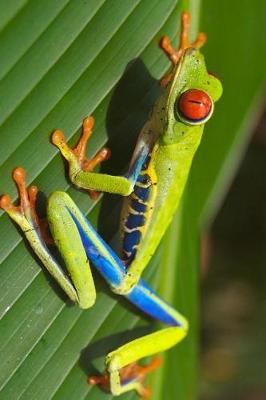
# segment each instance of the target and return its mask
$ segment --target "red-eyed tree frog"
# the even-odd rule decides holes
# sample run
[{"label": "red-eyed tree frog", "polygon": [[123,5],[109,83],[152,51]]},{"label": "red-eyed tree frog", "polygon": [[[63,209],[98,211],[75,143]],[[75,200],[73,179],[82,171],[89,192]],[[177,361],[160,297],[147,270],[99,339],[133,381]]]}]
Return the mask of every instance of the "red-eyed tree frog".
[{"label": "red-eyed tree frog", "polygon": [[139,309],[153,318],[165,324],[166,328],[136,339],[110,352],[106,358],[106,373],[102,376],[90,376],[89,382],[110,390],[114,396],[135,389],[143,398],[148,397],[149,392],[142,382],[146,373],[158,366],[157,358],[144,367],[136,362],[142,358],[168,349],[182,340],[188,333],[188,321],[177,311],[164,301],[142,280],[141,275],[155,251],[177,208],[188,176],[194,155],[200,143],[204,126],[212,115],[215,103],[222,94],[222,86],[219,80],[207,72],[203,55],[199,51],[205,40],[205,35],[201,32],[193,43],[188,42],[189,20],[189,12],[184,12],[181,21],[182,25],[179,48],[175,50],[171,45],[168,37],[163,37],[161,44],[162,48],[172,63],[171,69],[160,81],[162,92],[140,133],[128,172],[123,176],[115,176],[93,172],[95,166],[109,157],[109,150],[104,148],[90,160],[86,158],[86,145],[92,131],[94,120],[92,116],[84,119],[81,139],[75,148],[71,149],[66,143],[62,131],[56,130],[52,136],[52,141],[59,149],[69,164],[69,178],[75,186],[88,190],[92,197],[96,197],[98,192],[108,192],[125,196],[121,221],[121,253],[119,257],[99,235],[66,193],[58,191],[51,194],[48,201],[47,216],[53,239],[63,257],[68,274],[60,266],[57,260],[52,256],[35,208],[37,189],[34,185],[26,189],[25,172],[22,168],[16,168],[13,173],[13,178],[17,185],[20,198],[20,206],[13,206],[9,195],[2,195],[0,205],[21,228],[34,251],[71,300],[79,304],[84,309],[92,306],[97,298],[90,268],[90,262],[105,279],[113,292],[124,296]]}]

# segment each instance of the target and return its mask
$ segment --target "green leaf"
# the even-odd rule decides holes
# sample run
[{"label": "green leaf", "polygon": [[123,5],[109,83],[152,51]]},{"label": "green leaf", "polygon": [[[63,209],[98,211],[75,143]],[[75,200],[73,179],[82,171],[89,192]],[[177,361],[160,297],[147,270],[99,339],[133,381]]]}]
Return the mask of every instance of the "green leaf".
[{"label": "green leaf", "polygon": [[264,39],[263,22],[266,11],[266,4],[263,0],[249,1],[223,1],[203,0],[201,12],[202,18],[200,29],[207,33],[208,41],[203,50],[208,68],[220,77],[224,88],[224,94],[217,104],[212,118],[206,125],[202,142],[194,160],[182,205],[164,240],[162,256],[160,263],[160,286],[161,294],[174,305],[188,318],[190,325],[189,335],[181,344],[165,354],[165,361],[163,367],[153,378],[153,385],[156,389],[154,399],[170,399],[193,400],[198,397],[199,368],[197,364],[198,344],[198,313],[200,296],[198,292],[199,282],[199,242],[201,229],[211,222],[213,215],[223,200],[227,188],[247,146],[252,128],[262,108],[266,74],[266,58],[262,56],[266,51],[266,43]]},{"label": "green leaf", "polygon": [[[96,124],[88,155],[94,154],[108,139],[113,152],[113,162],[106,166],[108,170],[117,173],[121,172],[129,160],[137,135],[157,94],[154,78],[160,77],[169,64],[157,46],[161,33],[166,33],[172,37],[176,35],[181,8],[188,8],[188,2],[135,0],[111,1],[87,0],[38,2],[21,0],[7,1],[3,0],[0,5],[0,90],[1,96],[0,111],[0,193],[9,192],[15,198],[17,194],[9,176],[15,165],[22,165],[28,170],[28,183],[34,181],[46,195],[57,189],[67,190],[85,213],[91,210],[89,217],[95,224],[100,209],[92,204],[85,194],[70,188],[62,167],[63,163],[55,148],[49,142],[50,133],[56,128],[64,130],[68,139],[75,143],[83,116],[94,113]],[[261,19],[265,13],[264,0],[227,2],[204,1],[202,28],[208,32],[209,42],[204,51],[210,68],[221,76],[226,91],[207,127],[203,143],[194,162],[182,207],[167,234],[161,247],[161,260],[158,252],[144,277],[187,317],[190,323],[190,333],[184,342],[164,355],[164,365],[150,378],[154,399],[169,399],[194,400],[197,395],[197,334],[198,240],[200,215],[207,215],[207,205],[214,209],[221,200],[222,191],[242,153],[246,139],[244,121],[250,121],[251,110],[265,78],[265,61],[259,55],[265,53]],[[1,212],[0,217],[0,241],[1,331],[0,399],[109,399],[113,397],[87,385],[86,375],[103,369],[104,356],[109,350],[149,330],[148,321],[125,301],[111,294],[105,283],[95,276],[98,293],[96,306],[87,312],[72,306],[36,260],[14,225]],[[98,220],[106,235],[110,239],[116,231],[117,211],[117,198],[105,200]],[[189,2],[193,13],[193,34],[198,30],[199,1]],[[120,397],[124,399],[137,398],[136,394],[130,393]],[[247,21],[253,25],[252,30],[248,29]],[[250,59],[253,64],[250,76]],[[225,26],[222,36],[220,26]]]},{"label": "green leaf", "polygon": [[[163,74],[169,63],[158,47],[158,42],[163,33],[175,38],[179,27],[180,12],[189,2],[170,0],[151,2],[147,0],[99,1],[92,0],[29,2],[16,0],[12,2],[3,1],[0,6],[0,51],[1,55],[0,78],[1,106],[0,121],[0,193],[9,192],[15,200],[16,190],[10,178],[12,168],[21,164],[28,172],[28,183],[34,182],[46,196],[56,189],[67,190],[84,212],[90,212],[89,219],[96,223],[99,211],[85,194],[70,188],[64,173],[62,160],[57,151],[49,142],[51,132],[56,128],[62,129],[72,144],[78,137],[82,119],[92,113],[97,120],[89,148],[89,155],[93,154],[108,140],[113,153],[112,161],[107,166],[107,170],[117,173],[123,171],[129,160],[138,132],[146,118],[157,94],[156,80]],[[133,338],[149,331],[149,323],[145,317],[123,300],[111,294],[106,284],[95,275],[98,294],[96,306],[88,311],[82,311],[76,306],[70,305],[62,292],[42,268],[17,229],[1,211],[0,218],[0,277],[1,295],[0,306],[1,355],[0,376],[0,399],[84,399],[111,398],[112,396],[86,384],[86,375],[103,370],[104,357],[108,351]],[[99,219],[100,229],[104,228],[105,236],[111,238],[116,231],[117,209],[117,199],[104,202]],[[195,365],[195,353],[190,355],[185,380],[178,389],[185,393],[188,386],[195,388],[191,371]],[[156,268],[159,263],[157,254],[144,276],[156,288],[159,278]],[[126,399],[138,398],[134,392],[120,397]],[[178,368],[180,379],[185,374],[181,364]],[[196,31],[197,13],[193,16],[194,32]],[[169,301],[177,289],[173,284]],[[44,212],[43,195],[39,211]]]}]

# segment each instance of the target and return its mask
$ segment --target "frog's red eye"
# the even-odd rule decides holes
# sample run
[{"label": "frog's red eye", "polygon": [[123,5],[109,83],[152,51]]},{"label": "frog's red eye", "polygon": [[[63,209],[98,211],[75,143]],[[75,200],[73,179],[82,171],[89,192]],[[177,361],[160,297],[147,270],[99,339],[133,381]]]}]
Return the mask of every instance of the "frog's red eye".
[{"label": "frog's red eye", "polygon": [[182,93],[179,99],[177,105],[178,110],[177,110],[180,117],[189,123],[198,124],[206,121],[210,117],[212,112],[213,104],[211,99],[207,93],[201,90],[197,89],[191,89]]}]

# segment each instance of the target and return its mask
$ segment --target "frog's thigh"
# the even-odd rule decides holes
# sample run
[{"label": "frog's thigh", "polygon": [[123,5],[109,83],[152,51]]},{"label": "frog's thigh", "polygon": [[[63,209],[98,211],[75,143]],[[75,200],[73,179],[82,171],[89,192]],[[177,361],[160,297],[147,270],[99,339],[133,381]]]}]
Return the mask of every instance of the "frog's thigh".
[{"label": "frog's thigh", "polygon": [[70,197],[65,192],[53,192],[48,201],[47,215],[52,235],[59,250],[64,260],[65,264],[77,293],[80,307],[85,308],[89,308],[94,304],[96,297],[96,293],[88,259],[77,227],[73,216],[79,211],[77,207]]}]

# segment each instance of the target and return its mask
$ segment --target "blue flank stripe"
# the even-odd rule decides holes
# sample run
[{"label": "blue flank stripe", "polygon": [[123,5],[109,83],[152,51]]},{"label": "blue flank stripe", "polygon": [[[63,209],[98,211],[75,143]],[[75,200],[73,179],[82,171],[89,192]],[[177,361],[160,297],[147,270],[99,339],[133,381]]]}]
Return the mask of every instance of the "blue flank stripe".
[{"label": "blue flank stripe", "polygon": [[[111,285],[117,285],[121,284],[125,275],[126,271],[125,267],[121,260],[115,253],[103,240],[97,233],[92,226],[84,216],[84,221],[92,235],[92,240],[83,228],[81,224],[69,209],[68,210],[78,230],[84,247],[88,258],[94,265],[100,273],[107,281]],[[105,248],[105,249],[113,259],[112,263],[104,257],[99,248],[101,246]]]},{"label": "blue flank stripe", "polygon": [[147,173],[143,175],[140,174],[138,177],[137,182],[144,184],[146,184],[150,183],[150,178],[148,174]]},{"label": "blue flank stripe", "polygon": [[134,231],[132,232],[125,232],[124,235],[123,246],[123,250],[130,253],[134,250],[134,246],[136,246],[139,242],[141,237],[141,233],[138,231]]},{"label": "blue flank stripe", "polygon": [[146,146],[144,146],[140,151],[135,161],[127,175],[125,177],[127,178],[135,185],[141,170],[142,170],[143,166],[144,163],[147,158],[149,152],[149,148]]},{"label": "blue flank stripe", "polygon": [[145,221],[144,215],[140,215],[130,214],[129,215],[126,222],[126,227],[129,229],[133,229],[144,225]]},{"label": "blue flank stripe", "polygon": [[150,187],[147,187],[147,188],[135,186],[134,190],[134,194],[142,201],[146,203],[149,197],[150,191]]},{"label": "blue flank stripe", "polygon": [[[139,282],[126,297],[136,306],[147,314],[156,319],[170,326],[182,326],[178,320],[168,313],[163,307],[166,303],[156,295],[154,291],[141,279]],[[175,312],[174,308],[172,312]],[[162,302],[162,304],[159,303]]]},{"label": "blue flank stripe", "polygon": [[147,169],[151,159],[151,154],[150,152],[147,156],[147,158],[146,158],[142,168],[143,171]]},{"label": "blue flank stripe", "polygon": [[133,249],[131,253],[129,254],[125,254],[125,257],[123,259],[127,268],[128,268],[135,257],[137,250],[138,249]]},{"label": "blue flank stripe", "polygon": [[137,200],[133,199],[132,199],[130,203],[130,207],[133,209],[137,212],[141,213],[145,213],[146,211],[147,206],[144,204],[138,202]]}]

